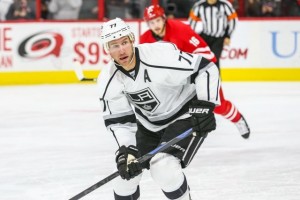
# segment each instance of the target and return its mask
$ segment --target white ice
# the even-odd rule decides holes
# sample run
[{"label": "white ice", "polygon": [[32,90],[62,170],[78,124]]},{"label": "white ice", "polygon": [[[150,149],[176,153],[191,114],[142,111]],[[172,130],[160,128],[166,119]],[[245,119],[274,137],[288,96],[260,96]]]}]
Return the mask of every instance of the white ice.
[{"label": "white ice", "polygon": [[[95,84],[71,84],[67,85],[10,86],[0,87],[0,200],[66,200],[114,172],[114,152],[118,148],[113,138],[105,129],[99,111],[99,105]],[[218,129],[212,134],[211,132],[191,164],[185,171],[191,190],[193,200],[300,200],[300,83],[274,82],[249,83],[241,82],[225,82],[223,86],[226,97],[232,101],[242,112],[247,119],[252,131],[251,139],[247,140],[242,139],[234,125],[222,118],[217,116]],[[161,191],[151,178],[146,170],[141,183],[141,200],[156,200],[165,199]],[[81,199],[86,200],[113,200],[112,185],[110,181]]]}]

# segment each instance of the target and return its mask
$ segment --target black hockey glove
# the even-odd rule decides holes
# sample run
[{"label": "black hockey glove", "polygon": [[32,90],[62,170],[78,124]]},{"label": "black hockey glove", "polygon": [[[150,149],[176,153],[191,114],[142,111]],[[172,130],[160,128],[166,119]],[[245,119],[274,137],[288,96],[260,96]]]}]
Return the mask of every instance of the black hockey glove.
[{"label": "black hockey glove", "polygon": [[136,161],[137,160],[135,159],[139,157],[139,153],[137,148],[135,146],[131,145],[127,147],[123,145],[123,146],[120,147],[116,153],[116,160],[117,166],[120,176],[124,179],[129,180],[140,174],[142,171],[142,169],[141,164]]},{"label": "black hockey glove", "polygon": [[202,137],[206,136],[207,133],[212,131],[216,129],[216,122],[215,117],[213,112],[216,105],[210,102],[199,100],[194,100],[196,101],[192,101],[191,105],[189,107],[189,113],[190,113],[192,117],[191,118],[193,129],[197,134],[197,135]]}]

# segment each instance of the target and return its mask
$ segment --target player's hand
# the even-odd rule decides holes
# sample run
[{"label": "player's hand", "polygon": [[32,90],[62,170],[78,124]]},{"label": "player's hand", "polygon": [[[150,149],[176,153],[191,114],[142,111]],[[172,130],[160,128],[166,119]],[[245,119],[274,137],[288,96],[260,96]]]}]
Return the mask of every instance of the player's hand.
[{"label": "player's hand", "polygon": [[215,107],[215,104],[211,103],[211,102],[199,100],[194,100],[196,101],[192,101],[191,105],[189,107],[189,113],[190,113],[192,117],[191,118],[193,129],[193,131],[197,133],[198,136],[202,136],[202,137],[206,136],[206,134],[216,129],[216,122],[215,117],[213,112]]},{"label": "player's hand", "polygon": [[224,44],[223,42],[224,46],[229,46],[231,41],[230,38],[226,37],[224,40]]},{"label": "player's hand", "polygon": [[123,145],[123,146],[120,147],[116,153],[116,160],[117,166],[120,176],[124,179],[129,180],[140,174],[142,171],[142,169],[141,164],[135,159],[139,157],[139,153],[136,147],[132,145],[131,145],[127,147]]}]

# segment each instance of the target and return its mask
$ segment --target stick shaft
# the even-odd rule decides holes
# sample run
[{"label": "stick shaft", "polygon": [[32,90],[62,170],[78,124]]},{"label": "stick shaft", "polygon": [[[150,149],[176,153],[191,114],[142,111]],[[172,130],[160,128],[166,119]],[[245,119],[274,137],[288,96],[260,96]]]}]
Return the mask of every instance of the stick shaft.
[{"label": "stick shaft", "polygon": [[[163,151],[165,150],[174,144],[175,144],[185,138],[192,134],[192,128],[189,129],[176,137],[167,142],[162,144],[150,152],[146,154],[138,159],[137,159],[140,163],[144,162],[148,160],[158,153]],[[98,182],[88,188],[71,198],[68,200],[77,200],[88,194],[93,191],[112,180],[118,176],[119,176],[119,171],[115,172]]]}]

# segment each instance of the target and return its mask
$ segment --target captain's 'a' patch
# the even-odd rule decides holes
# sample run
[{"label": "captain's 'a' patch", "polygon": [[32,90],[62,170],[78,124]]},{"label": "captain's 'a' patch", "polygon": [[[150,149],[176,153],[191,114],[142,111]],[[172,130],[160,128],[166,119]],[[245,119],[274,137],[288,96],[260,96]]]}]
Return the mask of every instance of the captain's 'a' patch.
[{"label": "captain's 'a' patch", "polygon": [[144,89],[136,92],[130,93],[126,93],[129,98],[134,105],[139,108],[143,110],[145,110],[149,112],[154,112],[156,109],[160,104],[159,100],[158,100],[150,89],[151,88],[146,88]]}]

